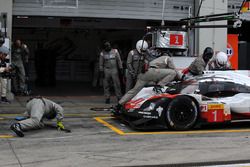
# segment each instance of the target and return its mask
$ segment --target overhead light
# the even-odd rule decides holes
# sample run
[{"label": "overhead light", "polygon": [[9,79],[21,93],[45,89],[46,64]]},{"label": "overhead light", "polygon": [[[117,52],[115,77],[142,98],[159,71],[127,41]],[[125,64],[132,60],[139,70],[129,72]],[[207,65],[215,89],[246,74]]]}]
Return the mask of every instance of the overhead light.
[{"label": "overhead light", "polygon": [[28,19],[30,17],[26,16],[18,16],[15,18],[20,19]]}]

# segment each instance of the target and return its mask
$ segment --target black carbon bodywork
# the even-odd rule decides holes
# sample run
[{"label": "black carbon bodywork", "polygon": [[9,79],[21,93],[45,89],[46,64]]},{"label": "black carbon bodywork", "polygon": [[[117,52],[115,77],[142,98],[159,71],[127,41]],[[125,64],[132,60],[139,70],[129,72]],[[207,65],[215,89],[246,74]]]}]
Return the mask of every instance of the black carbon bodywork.
[{"label": "black carbon bodywork", "polygon": [[[121,115],[123,119],[124,120],[130,124],[133,128],[138,129],[149,129],[168,128],[166,127],[165,118],[165,114],[164,110],[166,109],[168,105],[171,100],[170,98],[162,97],[158,98],[156,98],[149,100],[142,104],[140,108],[136,109],[131,109],[127,110],[123,109]],[[159,110],[160,108],[160,111],[157,111],[157,109]]]}]

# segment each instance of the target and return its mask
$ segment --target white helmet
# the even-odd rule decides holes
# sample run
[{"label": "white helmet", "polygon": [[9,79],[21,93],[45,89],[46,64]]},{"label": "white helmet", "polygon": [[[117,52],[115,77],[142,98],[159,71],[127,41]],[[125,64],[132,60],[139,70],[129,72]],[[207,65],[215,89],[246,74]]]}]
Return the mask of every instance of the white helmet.
[{"label": "white helmet", "polygon": [[148,43],[144,40],[139,40],[136,44],[136,48],[139,53],[141,53],[141,51],[146,51],[147,48],[148,50]]},{"label": "white helmet", "polygon": [[221,66],[225,66],[226,65],[228,61],[228,57],[226,53],[222,52],[218,52],[216,55],[216,61],[217,65]]}]

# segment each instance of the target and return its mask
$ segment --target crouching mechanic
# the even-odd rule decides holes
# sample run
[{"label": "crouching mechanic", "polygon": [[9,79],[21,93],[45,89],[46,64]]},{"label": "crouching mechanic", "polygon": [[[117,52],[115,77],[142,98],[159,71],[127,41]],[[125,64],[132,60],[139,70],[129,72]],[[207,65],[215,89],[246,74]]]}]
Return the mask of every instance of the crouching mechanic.
[{"label": "crouching mechanic", "polygon": [[214,52],[212,48],[208,47],[206,47],[202,55],[197,57],[191,64],[190,66],[182,71],[184,75],[182,76],[186,78],[187,77],[199,75],[202,75],[209,61],[213,56]]},{"label": "crouching mechanic", "polygon": [[44,127],[43,119],[45,119],[45,118],[49,120],[56,118],[57,120],[57,126],[58,130],[64,130],[64,126],[62,122],[63,118],[63,108],[58,104],[48,99],[41,97],[34,97],[29,100],[26,105],[26,113],[28,118],[24,120],[18,122],[11,125],[10,128],[13,131],[20,137],[24,137],[24,131],[32,130],[36,129],[40,129]]},{"label": "crouching mechanic", "polygon": [[149,63],[149,70],[144,73],[139,75],[136,83],[134,87],[125,94],[120,100],[117,105],[115,109],[117,111],[119,111],[124,104],[130,100],[146,85],[152,82],[155,82],[158,86],[162,87],[166,85],[168,83],[172,81],[176,78],[180,79],[179,78],[179,76],[172,59],[168,54],[164,53],[162,56],[155,59]]},{"label": "crouching mechanic", "polygon": [[215,55],[209,62],[208,65],[208,69],[211,70],[227,70],[232,68],[227,55],[226,53],[219,51],[221,52],[219,52],[216,54]]}]

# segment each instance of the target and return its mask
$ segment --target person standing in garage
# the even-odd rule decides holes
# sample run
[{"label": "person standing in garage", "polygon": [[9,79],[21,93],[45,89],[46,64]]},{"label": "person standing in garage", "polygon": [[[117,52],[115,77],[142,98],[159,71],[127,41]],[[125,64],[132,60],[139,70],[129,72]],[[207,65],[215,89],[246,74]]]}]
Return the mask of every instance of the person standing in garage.
[{"label": "person standing in garage", "polygon": [[111,46],[110,41],[109,43],[108,41],[104,43],[103,49],[100,54],[99,61],[99,69],[101,73],[104,77],[103,83],[104,89],[104,95],[106,99],[105,102],[107,104],[111,103],[110,102],[110,95],[111,97],[110,88],[111,88],[110,81],[112,78],[114,89],[115,89],[115,93],[118,100],[121,98],[122,94],[121,95],[121,90],[119,76],[119,72],[122,72],[123,70],[122,62],[120,56],[120,55],[117,49],[112,49]]},{"label": "person standing in garage", "polygon": [[143,55],[148,48],[148,44],[146,41],[140,40],[136,42],[136,49],[131,50],[128,55],[127,60],[127,68],[128,70],[126,76],[126,92],[127,92],[134,87],[135,83],[136,83],[137,77],[142,71],[144,67],[145,56]]},{"label": "person standing in garage", "polygon": [[23,61],[23,57],[25,53],[25,51],[22,45],[21,40],[17,39],[14,43],[14,44],[12,48],[12,55],[11,59],[13,64],[15,67],[16,72],[16,76],[13,80],[13,90],[14,94],[21,94],[21,95],[25,93],[25,70]]},{"label": "person standing in garage", "polygon": [[26,45],[28,44],[22,43],[23,54],[22,59],[23,59],[23,63],[25,71],[25,88],[24,92],[25,90],[24,94],[26,95],[29,95],[30,94],[30,90],[29,77],[29,58],[30,54],[29,47]]}]

